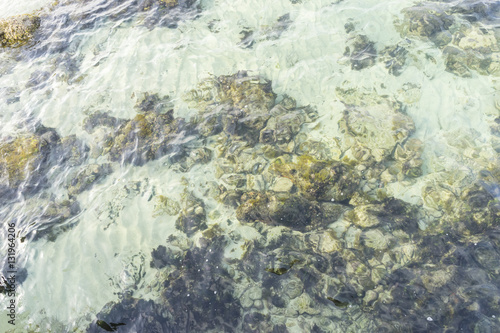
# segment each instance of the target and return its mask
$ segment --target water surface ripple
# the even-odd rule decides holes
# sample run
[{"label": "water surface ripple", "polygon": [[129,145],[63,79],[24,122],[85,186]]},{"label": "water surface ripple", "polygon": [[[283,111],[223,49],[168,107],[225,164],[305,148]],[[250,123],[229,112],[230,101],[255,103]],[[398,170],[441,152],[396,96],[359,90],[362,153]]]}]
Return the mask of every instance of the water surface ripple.
[{"label": "water surface ripple", "polygon": [[[100,0],[24,1],[0,3],[0,297],[0,332],[494,332],[500,330],[500,84],[500,1],[444,0],[427,1],[323,0],[234,1],[220,0]],[[10,315],[8,304],[15,303],[15,322]]]}]

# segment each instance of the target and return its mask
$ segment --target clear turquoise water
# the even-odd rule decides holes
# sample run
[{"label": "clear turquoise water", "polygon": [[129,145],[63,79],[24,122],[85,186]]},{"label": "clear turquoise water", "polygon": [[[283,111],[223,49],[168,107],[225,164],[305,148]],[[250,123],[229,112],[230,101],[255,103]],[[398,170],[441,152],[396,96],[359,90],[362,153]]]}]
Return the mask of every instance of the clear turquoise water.
[{"label": "clear turquoise water", "polygon": [[[23,269],[16,289],[17,325],[8,325],[3,305],[0,329],[6,332],[105,331],[102,322],[124,323],[117,332],[152,331],[144,322],[162,326],[160,331],[261,332],[407,332],[493,332],[499,329],[499,171],[498,22],[497,1],[412,2],[404,1],[206,1],[159,12],[155,1],[149,7],[139,1],[72,1],[58,3],[21,1],[0,4],[0,19],[41,9],[42,24],[31,44],[0,51],[0,111],[1,146],[42,126],[54,129],[60,137],[75,136],[90,149],[79,161],[52,162],[38,170],[48,181],[31,195],[17,188],[13,200],[0,199],[2,259],[8,250],[7,222],[16,221],[18,236],[16,244],[18,267]],[[303,182],[311,172],[290,173],[268,169],[275,161],[260,141],[239,138],[226,129],[213,137],[188,130],[176,136],[175,146],[183,147],[191,159],[178,161],[171,151],[138,166],[105,153],[104,137],[118,134],[106,126],[89,134],[84,121],[99,111],[127,121],[137,116],[144,94],[170,96],[159,104],[163,113],[173,108],[176,119],[206,118],[218,96],[198,104],[190,92],[207,79],[235,74],[240,70],[269,81],[278,103],[288,94],[299,107],[310,106],[318,115],[300,122],[290,144],[278,147],[285,162],[298,162],[303,155],[330,162],[320,168],[328,171],[333,161],[354,169],[350,175],[359,181],[357,189],[338,200],[308,195]],[[291,193],[302,197],[326,215],[326,203],[335,203],[339,214],[327,221],[302,227],[264,218],[265,212],[252,221],[239,215],[251,190],[277,194],[279,184],[292,184]],[[80,193],[70,194],[68,184],[84,166],[110,163],[110,172]],[[201,205],[206,226],[188,232],[177,223]],[[196,162],[194,149],[207,148],[212,152],[208,163]],[[239,161],[245,166],[259,160],[269,164],[255,172],[233,164]],[[391,198],[401,200],[404,213],[392,211]],[[283,216],[293,222],[307,206],[301,208]],[[246,152],[222,148],[244,142]],[[411,163],[417,163],[418,174],[404,174]],[[230,174],[245,179],[242,187],[231,182]],[[368,149],[372,157],[363,161],[359,148]],[[165,209],[165,198],[179,208]],[[425,8],[424,18],[410,14]],[[64,200],[70,200],[74,211],[69,212]],[[315,194],[322,184],[312,181]],[[385,47],[401,46],[391,54]],[[2,305],[11,299],[0,294]],[[233,205],[228,195],[239,196]],[[54,205],[65,212],[53,213]],[[185,193],[193,193],[195,204]]]}]

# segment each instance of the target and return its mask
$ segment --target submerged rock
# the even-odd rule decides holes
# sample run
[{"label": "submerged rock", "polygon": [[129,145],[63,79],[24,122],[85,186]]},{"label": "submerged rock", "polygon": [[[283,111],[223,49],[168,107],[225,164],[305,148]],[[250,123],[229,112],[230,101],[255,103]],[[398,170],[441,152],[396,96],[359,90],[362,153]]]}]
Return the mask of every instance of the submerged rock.
[{"label": "submerged rock", "polygon": [[86,331],[90,333],[95,332],[111,331],[132,333],[133,332],[172,332],[172,326],[166,318],[162,316],[161,311],[162,307],[151,300],[147,301],[142,299],[128,298],[119,303],[108,303],[97,315],[97,319],[89,325]]},{"label": "submerged rock", "polygon": [[320,161],[306,155],[298,156],[295,163],[290,163],[284,162],[280,159],[275,160],[270,169],[282,177],[285,177],[292,180],[293,184],[298,187],[301,193],[310,200],[325,201],[333,201],[340,202],[349,199],[358,188],[359,181],[359,177],[352,168],[339,162],[331,161]]},{"label": "submerged rock", "polygon": [[200,110],[200,115],[192,120],[200,134],[204,136],[210,136],[223,132],[230,136],[238,136],[252,142],[257,142],[260,131],[265,125],[270,116],[270,109],[274,105],[276,96],[272,91],[271,82],[262,80],[257,76],[251,76],[242,71],[234,75],[215,77],[201,83],[197,89],[189,92],[187,99]]},{"label": "submerged rock", "polygon": [[197,198],[191,193],[184,193],[183,208],[178,218],[175,223],[175,227],[179,230],[185,233],[189,236],[200,230],[204,230],[207,229],[206,220],[205,204],[204,204],[203,200]]},{"label": "submerged rock", "polygon": [[397,144],[402,144],[415,130],[415,126],[413,120],[407,115],[403,113],[400,103],[390,98],[384,98],[373,93],[354,90],[337,88],[338,95],[346,106],[343,117],[339,122],[339,127],[344,135],[343,142],[343,146],[344,150],[351,149],[351,155],[359,161],[368,161],[372,160],[379,162],[387,158],[392,152]]},{"label": "submerged rock", "polygon": [[158,195],[154,200],[155,204],[153,217],[156,217],[165,214],[173,216],[177,215],[181,209],[179,203],[174,200],[162,195]]},{"label": "submerged rock", "polygon": [[74,136],[70,136],[61,138],[53,129],[42,127],[37,128],[36,133],[28,133],[13,139],[3,141],[0,145],[0,193],[5,201],[16,193],[29,194],[33,194],[41,188],[45,186],[47,181],[46,172],[54,165],[68,165],[72,166],[80,164],[86,159],[88,150],[85,144],[83,143]]},{"label": "submerged rock", "polygon": [[145,92],[141,99],[140,97],[134,108],[139,112],[144,113],[149,112],[153,112],[157,114],[163,113],[164,110],[169,106],[170,98],[169,96],[165,96],[161,97],[156,93],[152,94]]},{"label": "submerged rock", "polygon": [[242,198],[242,204],[238,207],[236,215],[239,220],[243,222],[262,222],[273,225],[283,225],[298,230],[305,230],[317,227],[321,222],[321,218],[319,218],[320,210],[318,203],[308,200],[302,196],[298,195],[273,195],[270,193],[247,192]]},{"label": "submerged rock", "polygon": [[[83,41],[79,32],[99,27],[110,21],[125,22],[135,21],[136,26],[145,26],[150,29],[157,27],[176,28],[180,21],[195,19],[202,10],[198,0],[151,0],[129,1],[113,0],[109,1],[95,0],[83,1],[57,1],[47,6],[34,14],[14,16],[0,21],[0,47],[18,47],[32,41],[32,47],[23,49],[13,53],[20,59],[30,60],[36,57],[59,53],[72,54],[74,49]],[[63,79],[71,82],[71,77],[82,78],[76,74],[65,72]]]},{"label": "submerged rock", "polygon": [[43,207],[42,211],[35,215],[31,222],[32,228],[24,237],[34,241],[44,238],[50,241],[55,241],[60,234],[73,228],[78,222],[78,220],[72,219],[81,212],[81,208],[79,202],[73,199],[69,200],[64,200],[60,202],[55,201],[43,202],[38,202],[39,207]]},{"label": "submerged rock", "polygon": [[422,171],[423,160],[421,156],[423,149],[423,143],[417,139],[411,138],[406,141],[403,145],[397,145],[395,149],[393,154],[394,158],[398,163],[398,170],[403,176],[411,178],[415,178],[421,176],[423,172]]},{"label": "submerged rock", "polygon": [[119,161],[123,163],[131,163],[137,165],[142,165],[147,162],[161,157],[169,153],[178,154],[183,154],[181,146],[172,143],[178,138],[182,137],[184,129],[184,121],[180,118],[173,118],[173,109],[166,113],[158,114],[153,111],[148,111],[137,115],[132,119],[128,120],[118,119],[110,116],[106,113],[96,113],[85,120],[84,124],[84,128],[90,132],[94,132],[94,127],[99,126],[108,126],[116,128],[112,136],[106,136],[101,144],[104,149],[103,153],[108,154],[110,161]]},{"label": "submerged rock", "polygon": [[40,17],[36,15],[30,14],[22,14],[24,15],[19,15],[0,20],[0,46],[5,47],[18,47],[23,45],[27,43],[32,39],[35,32],[40,26]]},{"label": "submerged rock", "polygon": [[38,89],[42,88],[47,84],[47,80],[51,77],[51,73],[46,71],[35,70],[31,75],[28,81],[25,86],[27,88],[31,88]]},{"label": "submerged rock", "polygon": [[164,313],[171,324],[172,332],[183,330],[192,331],[205,331],[211,329],[219,331],[234,331],[241,320],[240,303],[238,299],[233,296],[235,292],[233,281],[227,269],[223,258],[224,248],[227,244],[227,239],[223,236],[217,236],[211,239],[200,238],[199,245],[188,249],[175,264],[175,270],[169,269],[161,287],[161,304],[164,304]]},{"label": "submerged rock", "polygon": [[84,130],[91,134],[94,133],[97,128],[102,126],[117,129],[124,124],[126,120],[113,117],[109,115],[109,112],[104,112],[98,111],[88,116],[84,121],[83,126]]},{"label": "submerged rock", "polygon": [[384,65],[388,70],[390,74],[397,76],[401,74],[405,65],[407,55],[409,51],[403,46],[397,43],[397,45],[385,47],[380,53],[380,59],[384,64]]},{"label": "submerged rock", "polygon": [[404,9],[403,11],[405,18],[402,28],[410,34],[425,37],[432,37],[437,33],[449,29],[454,22],[454,18],[446,11],[447,6],[439,3],[427,1],[412,7]]},{"label": "submerged rock", "polygon": [[418,229],[418,212],[417,208],[403,201],[393,198],[389,198],[380,203],[374,203],[357,206],[352,210],[345,214],[345,219],[362,228],[369,228],[382,224],[384,228],[388,228],[392,230],[401,229],[411,234],[416,232]]},{"label": "submerged rock", "polygon": [[290,14],[285,14],[277,19],[277,23],[272,26],[268,28],[263,29],[259,31],[254,31],[246,28],[239,33],[242,35],[239,46],[243,48],[250,48],[257,42],[261,42],[267,40],[273,40],[277,39],[288,29],[292,22],[290,18]]},{"label": "submerged rock", "polygon": [[9,197],[9,192],[11,193],[17,190],[17,188],[25,183],[28,191],[34,191],[41,182],[34,173],[43,164],[44,160],[41,150],[45,148],[45,142],[41,141],[40,138],[34,135],[28,135],[24,137],[20,137],[9,142],[5,142],[0,145],[0,158],[1,182],[0,186],[3,198]]},{"label": "submerged rock", "polygon": [[69,196],[73,196],[91,188],[93,184],[99,181],[104,178],[112,172],[111,164],[104,164],[100,165],[96,164],[92,164],[88,165],[77,172],[72,178],[67,187]]},{"label": "submerged rock", "polygon": [[344,55],[350,59],[351,64],[351,68],[355,70],[361,70],[372,66],[375,64],[377,56],[377,52],[375,48],[375,43],[370,40],[366,35],[355,34],[348,39],[348,45],[344,51]]},{"label": "submerged rock", "polygon": [[[175,223],[180,238],[170,236],[167,243],[152,250],[150,266],[157,274],[150,286],[154,301],[139,301],[124,293],[121,301],[107,305],[89,328],[129,332],[134,330],[183,331],[282,331],[294,326],[306,331],[427,331],[448,327],[452,331],[489,328],[495,324],[481,319],[498,311],[499,240],[500,188],[493,180],[498,174],[491,160],[480,178],[471,185],[454,188],[451,181],[443,192],[430,185],[423,190],[424,206],[414,205],[378,192],[385,182],[411,180],[421,175],[423,142],[411,137],[416,127],[400,103],[388,97],[355,89],[338,89],[337,94],[346,107],[339,124],[342,135],[337,141],[338,154],[333,155],[330,150],[301,134],[303,124],[315,119],[314,108],[298,107],[293,99],[285,95],[278,104],[270,82],[241,72],[234,75],[216,77],[203,81],[187,98],[200,112],[190,120],[174,119],[172,111],[164,113],[161,98],[150,93],[136,106],[142,113],[130,120],[118,120],[103,112],[88,119],[85,126],[91,132],[95,126],[107,126],[110,133],[103,143],[111,159],[134,163],[124,157],[131,153],[145,163],[165,153],[155,155],[156,145],[176,151],[180,169],[215,158],[213,170],[218,180],[205,185],[204,194],[217,198],[228,208],[236,207],[236,217],[245,228],[234,228],[234,220],[218,223],[219,213],[208,214],[204,201],[186,190],[179,205],[169,197],[157,196],[153,202],[156,214],[179,215]],[[196,137],[209,147],[183,145],[189,136]]]},{"label": "submerged rock", "polygon": [[403,10],[404,19],[399,27],[403,36],[418,36],[426,39],[429,38],[442,52],[445,62],[446,70],[458,76],[471,77],[471,69],[483,75],[500,75],[500,51],[492,18],[496,16],[500,7],[495,1],[485,2],[475,2],[467,0],[460,1],[426,1],[412,7]]}]

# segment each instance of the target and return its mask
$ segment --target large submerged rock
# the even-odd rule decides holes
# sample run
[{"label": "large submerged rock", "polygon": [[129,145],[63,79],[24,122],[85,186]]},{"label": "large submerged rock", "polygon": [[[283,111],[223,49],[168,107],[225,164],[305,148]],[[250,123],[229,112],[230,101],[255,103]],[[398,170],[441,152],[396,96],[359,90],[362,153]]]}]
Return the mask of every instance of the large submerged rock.
[{"label": "large submerged rock", "polygon": [[432,41],[442,52],[447,71],[462,77],[470,77],[473,70],[483,75],[500,75],[500,51],[494,18],[498,16],[500,7],[496,1],[477,2],[466,0],[460,1],[426,1],[403,10],[404,18],[399,26],[402,36],[414,36]]},{"label": "large submerged rock", "polygon": [[161,114],[162,108],[156,105],[163,103],[163,99],[159,99],[156,95],[145,95],[144,99],[135,106],[142,112],[128,120],[115,118],[107,113],[99,112],[90,115],[84,122],[84,127],[89,133],[93,133],[100,127],[112,128],[101,139],[97,144],[102,150],[102,155],[108,155],[110,160],[128,164],[141,165],[147,162],[161,157],[170,154],[176,158],[181,158],[185,154],[182,145],[184,136],[188,136],[188,129],[183,118],[174,118],[173,109]]},{"label": "large submerged rock", "polygon": [[33,14],[26,14],[22,15],[19,15],[0,20],[0,46],[5,47],[19,47],[29,42],[33,38],[34,34],[40,25],[40,17]]},{"label": "large submerged rock", "polygon": [[[217,179],[203,185],[203,196],[186,190],[179,205],[170,198],[157,196],[154,213],[174,216],[177,236],[169,235],[167,243],[152,251],[151,269],[159,271],[150,288],[155,293],[155,301],[139,301],[129,296],[104,308],[88,330],[105,329],[127,332],[144,327],[144,318],[158,330],[280,332],[295,326],[310,332],[363,331],[436,331],[445,326],[450,330],[489,331],[498,324],[490,315],[498,309],[499,242],[500,190],[495,180],[500,175],[493,159],[472,149],[467,158],[485,169],[475,181],[467,182],[456,173],[457,181],[443,182],[443,191],[428,183],[422,190],[423,203],[416,205],[391,197],[383,190],[387,183],[402,181],[413,182],[422,175],[422,142],[412,136],[415,126],[402,104],[389,97],[357,89],[337,89],[337,96],[345,105],[339,124],[341,135],[335,142],[340,153],[333,155],[328,145],[309,139],[302,126],[316,118],[313,107],[298,107],[292,97],[275,95],[270,82],[241,71],[235,75],[211,77],[188,94],[187,99],[200,112],[190,120],[178,120],[179,127],[172,134],[189,134],[208,146],[201,147],[178,145],[185,157],[170,161],[184,166],[175,171],[183,171],[191,165],[208,162],[206,156],[215,156],[215,162],[204,166],[214,172]],[[163,129],[176,121],[171,112],[163,113],[161,98],[148,93],[136,106],[141,117],[118,120],[104,113],[91,118],[85,123],[86,130],[95,131],[99,125],[108,130],[103,148],[107,155],[116,144],[117,155],[122,157],[136,144],[134,153],[142,152],[142,164],[150,161],[144,153],[160,141],[172,146]],[[252,236],[248,239],[234,228],[235,219],[219,220],[220,214],[211,210],[213,202],[204,196],[219,200],[225,209],[236,212],[236,218]],[[463,139],[456,145],[459,150],[470,151],[465,143],[475,141]],[[498,132],[494,121],[491,133]],[[121,316],[114,315],[118,309],[124,312]]]},{"label": "large submerged rock", "polygon": [[[225,331],[235,331],[240,319],[240,309],[239,300],[234,297],[234,287],[229,272],[224,266],[223,249],[227,242],[226,236],[216,236],[211,239],[201,238],[198,245],[185,250],[175,251],[161,247],[153,251],[153,259],[152,266],[161,271],[161,280],[152,288],[161,295],[154,300],[147,301],[130,297],[126,297],[118,302],[112,302],[106,305],[97,315],[97,319],[87,327],[87,332],[100,332],[104,330],[120,332],[177,332],[181,331],[198,332],[210,330]],[[175,244],[175,236],[169,239]]]},{"label": "large submerged rock", "polygon": [[27,133],[20,135],[16,138],[6,139],[0,142],[0,192],[2,195],[3,203],[17,193],[28,194],[32,194],[45,186],[47,181],[47,173],[50,168],[55,165],[67,165],[72,166],[81,164],[87,157],[88,147],[82,142],[74,136],[60,137],[55,130],[41,126],[33,133]]}]

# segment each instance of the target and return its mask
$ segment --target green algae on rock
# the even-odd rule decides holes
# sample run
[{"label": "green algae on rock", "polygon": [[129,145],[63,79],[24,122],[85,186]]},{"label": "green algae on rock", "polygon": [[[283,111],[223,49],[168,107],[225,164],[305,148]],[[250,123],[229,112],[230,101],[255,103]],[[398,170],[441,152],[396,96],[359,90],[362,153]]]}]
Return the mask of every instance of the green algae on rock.
[{"label": "green algae on rock", "polygon": [[483,3],[476,5],[467,0],[460,1],[426,1],[409,8],[403,9],[404,19],[398,26],[402,36],[416,36],[430,40],[441,50],[445,62],[446,70],[458,76],[465,77],[472,77],[471,69],[482,75],[500,75],[500,50],[495,27],[490,19],[499,10],[499,6],[494,2]]},{"label": "green algae on rock", "polygon": [[80,170],[73,176],[71,181],[67,185],[69,195],[72,196],[76,195],[92,187],[94,183],[99,181],[104,178],[112,172],[111,164],[91,164],[86,166]]},{"label": "green algae on rock", "polygon": [[178,0],[160,0],[158,1],[168,7],[174,7],[178,5]]},{"label": "green algae on rock", "polygon": [[2,171],[3,185],[13,189],[18,187],[23,182],[38,168],[42,161],[41,151],[43,144],[36,135],[30,135],[25,137],[20,137],[10,142],[2,143],[0,146],[0,156],[1,160],[0,167]]},{"label": "green algae on rock", "polygon": [[415,125],[412,119],[403,112],[404,108],[401,102],[387,96],[381,96],[371,91],[366,91],[358,89],[340,88],[336,89],[338,97],[346,106],[343,116],[339,122],[339,127],[343,135],[339,140],[343,155],[342,162],[354,166],[362,179],[359,184],[366,192],[370,192],[365,186],[371,187],[371,192],[375,190],[377,184],[390,183],[399,180],[416,178],[422,175],[422,159],[423,143],[417,139],[411,137],[415,130]]},{"label": "green algae on rock", "polygon": [[35,32],[40,26],[40,17],[36,15],[30,14],[22,14],[24,15],[19,15],[0,20],[0,46],[5,47],[18,47],[23,45],[27,43],[32,39]]},{"label": "green algae on rock", "polygon": [[52,129],[41,126],[33,133],[27,133],[11,140],[7,139],[0,143],[0,190],[4,195],[5,199],[18,191],[27,194],[31,194],[37,191],[41,188],[46,185],[46,173],[49,168],[56,164],[60,165],[64,164],[72,166],[80,164],[86,159],[88,148],[79,140],[75,136],[61,137]]},{"label": "green algae on rock", "polygon": [[317,202],[311,201],[299,195],[295,195],[281,194],[281,195],[269,193],[247,192],[241,198],[242,203],[238,208],[236,214],[237,218],[243,222],[262,222],[273,225],[284,225],[297,230],[305,230],[318,227],[321,223],[320,212],[320,208]]},{"label": "green algae on rock", "polygon": [[166,96],[160,97],[157,93],[151,94],[147,92],[142,94],[141,98],[138,98],[138,101],[134,107],[138,112],[142,113],[153,112],[159,114],[163,112],[170,104],[170,97]]},{"label": "green algae on rock", "polygon": [[165,214],[173,216],[177,215],[181,209],[181,208],[178,202],[163,195],[159,195],[155,197],[154,202],[154,208],[153,217],[156,217]]},{"label": "green algae on rock", "polygon": [[137,115],[133,118],[129,120],[118,119],[110,116],[106,113],[96,113],[85,120],[84,127],[87,131],[94,132],[94,126],[110,126],[115,127],[114,134],[106,136],[101,144],[103,147],[103,154],[108,154],[110,161],[119,161],[123,163],[131,163],[137,165],[142,165],[147,162],[163,156],[175,149],[178,146],[169,145],[181,131],[181,128],[184,123],[182,119],[173,117],[173,109],[165,113],[158,114],[153,111],[148,111]]},{"label": "green algae on rock", "polygon": [[357,189],[359,184],[359,176],[352,167],[342,163],[334,161],[319,161],[307,155],[298,156],[295,163],[288,163],[284,162],[280,159],[276,159],[269,169],[282,177],[290,178],[294,185],[298,187],[303,195],[310,200],[342,202],[349,199]]},{"label": "green algae on rock", "polygon": [[258,141],[259,133],[270,116],[269,112],[271,107],[275,104],[276,95],[272,91],[271,82],[262,80],[257,76],[250,76],[243,71],[233,75],[214,77],[199,84],[197,89],[190,91],[185,98],[195,107],[200,110],[199,116],[192,119],[201,135],[206,136],[214,135],[223,132],[231,136],[240,136],[245,140],[252,142]]},{"label": "green algae on rock", "polygon": [[439,32],[449,29],[454,22],[454,18],[446,11],[447,6],[439,2],[433,2],[427,1],[412,7],[404,9],[403,12],[405,16],[405,20],[402,25],[402,29],[410,34],[430,38],[434,36]]},{"label": "green algae on rock", "polygon": [[183,195],[183,201],[182,203],[183,207],[180,214],[175,223],[175,228],[185,233],[190,236],[199,230],[203,230],[207,229],[206,219],[205,205],[203,201],[192,194],[192,193],[186,192]]}]

